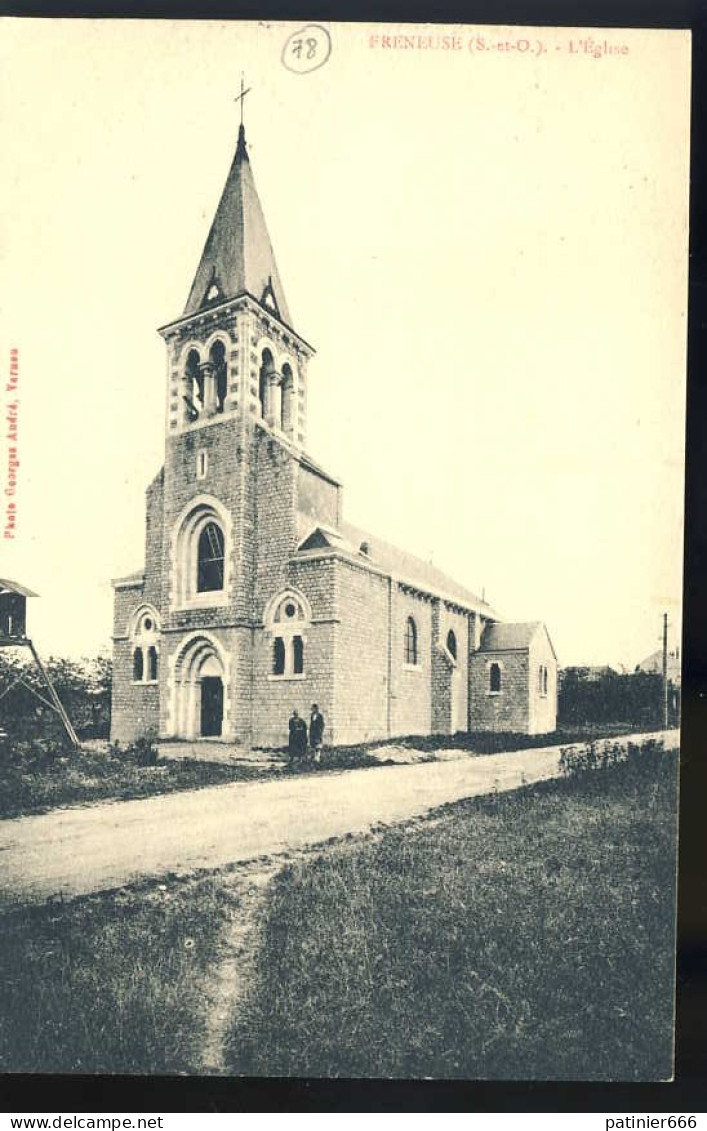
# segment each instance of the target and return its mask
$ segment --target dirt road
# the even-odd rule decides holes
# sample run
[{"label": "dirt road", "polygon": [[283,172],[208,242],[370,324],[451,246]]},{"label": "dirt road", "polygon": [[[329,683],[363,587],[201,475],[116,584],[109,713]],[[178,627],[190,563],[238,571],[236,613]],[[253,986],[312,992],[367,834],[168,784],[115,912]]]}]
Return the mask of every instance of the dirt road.
[{"label": "dirt road", "polygon": [[[186,873],[196,868],[212,868],[282,852],[418,815],[445,803],[497,790],[504,791],[557,775],[560,749],[554,747],[412,765],[383,767],[234,784],[146,799],[93,805],[0,822],[0,897],[5,901],[37,901],[61,894],[65,897],[117,887],[144,877]],[[661,736],[643,735],[639,738],[664,737],[667,746],[677,746],[677,731]]]}]

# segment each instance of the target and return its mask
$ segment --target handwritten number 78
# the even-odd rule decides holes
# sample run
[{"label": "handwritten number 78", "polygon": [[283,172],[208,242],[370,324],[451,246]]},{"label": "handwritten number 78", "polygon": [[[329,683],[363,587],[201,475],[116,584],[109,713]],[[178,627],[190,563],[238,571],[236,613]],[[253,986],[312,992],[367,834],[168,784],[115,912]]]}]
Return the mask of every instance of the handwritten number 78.
[{"label": "handwritten number 78", "polygon": [[298,59],[302,58],[305,51],[304,57],[309,60],[313,59],[316,54],[318,45],[316,38],[307,38],[305,39],[297,39],[292,42],[292,51]]}]

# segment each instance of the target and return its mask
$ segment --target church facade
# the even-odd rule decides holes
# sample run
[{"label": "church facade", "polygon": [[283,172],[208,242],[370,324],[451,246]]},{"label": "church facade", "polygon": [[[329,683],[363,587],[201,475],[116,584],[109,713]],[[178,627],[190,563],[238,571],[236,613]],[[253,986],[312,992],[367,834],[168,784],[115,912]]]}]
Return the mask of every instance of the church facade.
[{"label": "church facade", "polygon": [[543,733],[556,729],[557,661],[546,629],[541,623],[507,624],[482,600],[432,566],[350,525],[344,520],[341,483],[306,455],[307,365],[315,351],[293,326],[261,207],[241,125],[235,155],[182,316],[161,329],[168,357],[165,463],[147,490],[145,564],[140,572],[115,581],[112,739],[124,743],[151,732],[165,738],[222,740],[245,746],[278,747],[286,743],[289,717],[294,707],[305,717],[317,702],[326,719],[325,744],[340,744],[405,735],[485,730]]}]

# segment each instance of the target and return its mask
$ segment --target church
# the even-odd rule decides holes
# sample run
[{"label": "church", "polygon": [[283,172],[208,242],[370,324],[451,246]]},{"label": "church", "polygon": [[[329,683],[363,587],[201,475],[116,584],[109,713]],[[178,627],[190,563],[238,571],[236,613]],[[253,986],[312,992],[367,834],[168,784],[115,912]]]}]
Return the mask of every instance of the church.
[{"label": "church", "polygon": [[148,733],[168,738],[219,740],[245,747],[279,748],[287,742],[289,716],[295,707],[305,719],[315,702],[326,717],[325,745],[407,736],[466,731],[552,732],[556,727],[557,659],[543,623],[504,623],[484,600],[427,563],[346,522],[341,483],[306,454],[307,366],[315,351],[293,326],[257,192],[242,123],[232,163],[182,315],[159,330],[167,350],[165,465],[146,490],[145,568],[114,582],[112,740],[126,743]]}]

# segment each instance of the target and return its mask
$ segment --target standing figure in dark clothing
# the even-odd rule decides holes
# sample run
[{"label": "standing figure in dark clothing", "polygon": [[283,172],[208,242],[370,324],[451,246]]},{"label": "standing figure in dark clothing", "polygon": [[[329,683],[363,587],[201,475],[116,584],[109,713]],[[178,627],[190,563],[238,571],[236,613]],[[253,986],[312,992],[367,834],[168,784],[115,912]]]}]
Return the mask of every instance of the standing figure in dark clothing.
[{"label": "standing figure in dark clothing", "polygon": [[289,758],[289,764],[292,766],[297,759],[303,760],[306,756],[307,748],[307,726],[303,719],[299,717],[298,711],[294,708],[289,721],[289,742],[288,746]]},{"label": "standing figure in dark clothing", "polygon": [[317,704],[313,704],[311,712],[309,733],[310,739],[310,744],[315,763],[321,762],[321,755],[323,736],[325,721],[323,716],[319,709]]}]

